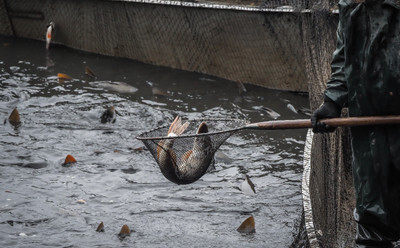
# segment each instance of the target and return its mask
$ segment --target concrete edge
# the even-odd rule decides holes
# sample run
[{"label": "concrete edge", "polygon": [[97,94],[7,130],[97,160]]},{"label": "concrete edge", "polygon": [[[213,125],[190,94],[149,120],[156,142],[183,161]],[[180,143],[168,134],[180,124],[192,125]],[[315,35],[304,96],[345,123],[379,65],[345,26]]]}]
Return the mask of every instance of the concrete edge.
[{"label": "concrete edge", "polygon": [[312,205],[310,195],[310,190],[309,186],[310,184],[311,162],[311,150],[313,137],[313,133],[311,129],[308,129],[304,150],[303,167],[302,188],[303,204],[305,223],[305,228],[307,233],[307,237],[311,248],[320,248],[320,244],[319,244],[314,226],[313,221]]}]

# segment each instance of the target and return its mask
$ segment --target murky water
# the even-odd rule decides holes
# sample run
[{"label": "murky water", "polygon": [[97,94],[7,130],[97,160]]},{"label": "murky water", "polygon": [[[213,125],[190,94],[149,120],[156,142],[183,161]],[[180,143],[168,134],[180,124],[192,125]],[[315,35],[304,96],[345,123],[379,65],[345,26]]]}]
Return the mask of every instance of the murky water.
[{"label": "murky water", "polygon": [[[242,131],[235,134],[221,146],[216,159],[216,169],[193,184],[178,186],[165,179],[148,151],[139,149],[143,144],[134,138],[142,132],[170,123],[178,113],[184,118],[210,117],[246,119],[255,122],[272,119],[262,107],[271,108],[280,114],[279,119],[309,118],[303,114],[294,112],[287,107],[289,103],[296,108],[308,107],[307,96],[293,93],[274,91],[246,84],[248,92],[240,98],[236,83],[204,75],[147,65],[132,61],[89,54],[55,45],[47,53],[44,42],[0,37],[0,151],[0,247],[259,247],[288,248],[292,243],[300,222],[302,208],[301,193],[302,154],[306,130],[276,131]],[[89,78],[84,75],[85,66],[90,67],[97,76],[97,81],[124,82],[139,89],[136,93],[118,93],[89,82]],[[105,108],[113,104],[120,114],[114,124],[100,124],[100,116]],[[245,173],[248,174],[256,186],[257,195],[249,196],[238,190]],[[241,234],[235,230],[250,215],[255,216],[256,234]],[[22,124],[18,129],[4,122],[15,106],[20,112]],[[127,224],[133,231],[129,237],[121,240],[117,236],[123,224]],[[61,166],[67,154],[73,155],[79,163],[69,168]],[[65,73],[74,78],[59,85],[56,73]],[[151,90],[155,87],[169,93],[169,96],[154,96]],[[105,232],[95,232],[99,222],[104,222]]]}]

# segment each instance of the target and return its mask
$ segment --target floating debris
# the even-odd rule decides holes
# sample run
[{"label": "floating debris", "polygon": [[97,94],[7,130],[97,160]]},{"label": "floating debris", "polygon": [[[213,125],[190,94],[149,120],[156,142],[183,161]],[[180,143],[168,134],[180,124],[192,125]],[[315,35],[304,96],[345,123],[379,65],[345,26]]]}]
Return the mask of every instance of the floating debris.
[{"label": "floating debris", "polygon": [[293,112],[297,114],[298,112],[297,111],[292,104],[288,103],[287,106],[287,108],[291,110]]},{"label": "floating debris", "polygon": [[85,204],[86,202],[86,201],[82,199],[78,199],[80,200],[77,200],[77,203],[81,204]]},{"label": "floating debris", "polygon": [[61,84],[65,82],[66,80],[70,80],[73,78],[68,75],[63,73],[58,73],[57,75],[59,84]]},{"label": "floating debris", "polygon": [[51,23],[47,26],[46,37],[46,49],[49,49],[50,44],[52,37],[52,33],[55,29],[55,24],[53,22],[49,22]]},{"label": "floating debris", "polygon": [[98,226],[96,230],[96,232],[104,232],[104,225],[102,221]]},{"label": "floating debris", "polygon": [[101,116],[101,123],[106,123],[110,122],[111,123],[115,123],[116,119],[116,111],[114,106],[111,106],[104,111]]},{"label": "floating debris", "polygon": [[237,231],[243,233],[255,233],[255,223],[254,218],[253,216],[249,216],[238,228]]},{"label": "floating debris", "polygon": [[280,114],[271,109],[267,107],[263,107],[265,106],[261,107],[261,110],[265,111],[272,119],[276,119],[281,116],[280,115]]},{"label": "floating debris", "polygon": [[91,82],[90,84],[96,87],[99,87],[105,89],[114,91],[120,93],[134,93],[138,91],[138,89],[126,83],[122,82],[103,81],[94,81],[96,82]]},{"label": "floating debris", "polygon": [[249,175],[245,175],[245,180],[241,183],[240,188],[243,193],[247,195],[256,195],[255,186],[248,176]]},{"label": "floating debris", "polygon": [[20,119],[19,110],[18,112],[17,108],[14,108],[10,115],[8,119],[10,123],[11,124],[15,126],[19,126],[21,124]]},{"label": "floating debris", "polygon": [[69,153],[66,157],[66,158],[63,164],[62,165],[62,166],[67,167],[68,167],[76,163],[77,162],[75,158],[71,155]]},{"label": "floating debris", "polygon": [[123,239],[128,236],[130,236],[131,231],[130,231],[129,227],[125,224],[124,224],[121,229],[119,234],[117,235],[122,239]]},{"label": "floating debris", "polygon": [[170,94],[169,93],[162,90],[156,87],[153,87],[152,90],[152,94],[155,96],[170,96]]},{"label": "floating debris", "polygon": [[95,74],[93,72],[90,68],[86,66],[85,69],[85,75],[86,75],[94,79],[95,78],[96,78]]}]

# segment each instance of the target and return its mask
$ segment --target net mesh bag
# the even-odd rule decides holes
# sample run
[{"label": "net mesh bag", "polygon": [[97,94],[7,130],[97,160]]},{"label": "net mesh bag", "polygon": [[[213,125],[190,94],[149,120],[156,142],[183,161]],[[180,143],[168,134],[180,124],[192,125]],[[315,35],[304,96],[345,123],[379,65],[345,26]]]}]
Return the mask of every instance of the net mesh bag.
[{"label": "net mesh bag", "polygon": [[[188,125],[184,132],[178,136],[167,136],[170,125],[165,126],[148,131],[139,135],[137,139],[141,140],[151,153],[166,178],[171,181],[178,184],[186,184],[191,183],[197,180],[206,173],[210,166],[214,164],[214,154],[222,144],[225,141],[236,131],[240,130],[242,126],[246,124],[246,121],[233,119],[202,119],[187,121]],[[205,124],[207,133],[198,133],[201,125],[204,129]]]}]

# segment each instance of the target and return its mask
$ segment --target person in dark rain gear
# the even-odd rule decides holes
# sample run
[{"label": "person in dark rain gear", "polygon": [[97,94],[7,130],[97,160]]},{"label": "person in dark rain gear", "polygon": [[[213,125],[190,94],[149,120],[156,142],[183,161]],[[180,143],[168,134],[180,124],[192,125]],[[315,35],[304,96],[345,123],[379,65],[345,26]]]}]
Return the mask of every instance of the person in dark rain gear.
[{"label": "person in dark rain gear", "polygon": [[[311,120],[314,132],[331,132],[335,129],[317,120],[325,118],[340,117],[342,107],[347,107],[350,116],[391,115],[400,115],[400,0],[339,0],[339,22],[337,32],[337,46],[334,52],[331,67],[332,73],[324,93],[324,103],[313,113]],[[355,240],[357,247],[393,247],[392,243],[400,239],[400,125],[381,126],[351,127],[351,136],[353,173],[356,198],[356,207],[354,213],[354,217],[357,224],[357,232]]]}]

